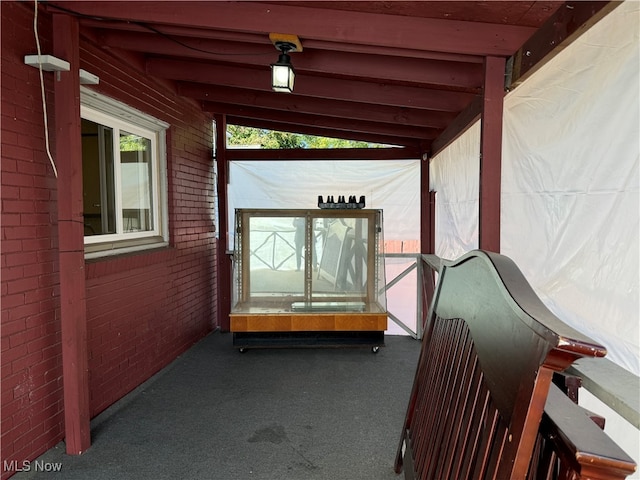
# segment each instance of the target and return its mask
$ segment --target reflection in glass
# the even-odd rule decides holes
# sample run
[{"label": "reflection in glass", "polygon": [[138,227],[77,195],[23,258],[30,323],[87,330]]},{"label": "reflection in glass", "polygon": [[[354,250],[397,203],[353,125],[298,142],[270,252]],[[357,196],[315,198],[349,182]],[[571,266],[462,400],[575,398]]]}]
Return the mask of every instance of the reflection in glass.
[{"label": "reflection in glass", "polygon": [[306,251],[304,245],[306,221],[304,217],[267,217],[259,216],[249,218],[249,247],[250,251],[249,264],[251,294],[274,295],[278,294],[293,295],[304,295],[304,273],[302,268]]},{"label": "reflection in glass", "polygon": [[116,233],[115,194],[114,169],[113,138],[113,129],[82,118],[81,126],[82,144],[84,233],[87,236],[109,234]]},{"label": "reflection in glass", "polygon": [[152,199],[150,187],[151,183],[151,140],[142,136],[120,131],[120,157],[122,193],[121,191],[123,230],[126,233],[140,231],[146,231],[153,230]]},{"label": "reflection in glass", "polygon": [[346,218],[324,218],[316,219],[317,225],[323,225],[318,228],[323,238],[318,275],[314,276],[313,293],[336,294],[354,297],[367,297],[367,284],[368,218]]}]

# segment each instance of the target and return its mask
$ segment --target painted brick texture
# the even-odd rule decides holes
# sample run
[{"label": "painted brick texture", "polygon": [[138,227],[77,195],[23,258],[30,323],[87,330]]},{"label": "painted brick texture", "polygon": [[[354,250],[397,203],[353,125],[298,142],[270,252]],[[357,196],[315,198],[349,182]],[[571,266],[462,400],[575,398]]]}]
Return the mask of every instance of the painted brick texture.
[{"label": "painted brick texture", "polygon": [[[215,327],[215,276],[214,185],[211,118],[173,93],[169,85],[154,83],[136,69],[136,59],[122,59],[100,49],[89,39],[81,39],[81,67],[101,77],[98,91],[170,124],[167,140],[170,248],[86,263],[86,292],[91,416],[95,416],[172,361],[173,359]],[[33,31],[33,5],[2,1],[1,128],[2,156],[1,197],[2,207],[1,230],[1,408],[1,462],[32,460],[64,438],[64,418],[57,235],[56,182],[45,153],[43,120],[38,70],[23,64],[23,55],[36,52]],[[55,128],[52,74],[45,73],[50,132]],[[50,49],[50,19],[43,13],[39,23],[43,53]],[[2,472],[1,479],[8,478],[12,472]]]},{"label": "painted brick texture", "polygon": [[[23,55],[36,50],[32,26],[32,11],[25,6],[2,3],[1,116],[1,238],[1,321],[0,328],[1,350],[1,409],[0,438],[2,467],[5,460],[29,459],[55,445],[63,436],[63,415],[58,270],[56,246],[57,240],[56,182],[45,153],[42,105],[37,70],[23,65]],[[50,48],[48,27],[42,24],[43,48]],[[52,84],[50,80],[46,85],[49,110],[53,109]],[[12,473],[2,468],[2,479]]]}]

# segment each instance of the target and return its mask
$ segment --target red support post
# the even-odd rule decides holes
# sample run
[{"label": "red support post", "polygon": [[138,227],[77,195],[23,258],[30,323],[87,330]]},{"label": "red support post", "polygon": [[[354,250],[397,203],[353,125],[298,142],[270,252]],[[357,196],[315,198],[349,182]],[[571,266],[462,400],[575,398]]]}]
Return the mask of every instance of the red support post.
[{"label": "red support post", "polygon": [[505,59],[497,57],[486,57],[484,64],[484,89],[482,107],[480,158],[480,176],[479,221],[479,248],[499,253],[500,249],[501,154],[502,148],[502,133]]},{"label": "red support post", "polygon": [[58,215],[60,298],[65,436],[67,454],[76,455],[83,453],[90,447],[90,420],[85,276],[82,166],[79,76],[79,27],[77,18],[61,14],[53,14],[53,52],[55,56],[69,62],[71,67],[69,72],[54,72],[55,114],[55,157],[58,173]]},{"label": "red support post", "polygon": [[216,150],[217,176],[218,210],[218,217],[219,227],[217,249],[217,279],[216,283],[217,295],[217,313],[218,325],[222,331],[226,332],[230,330],[230,319],[232,274],[231,261],[226,253],[228,248],[228,236],[229,232],[228,221],[227,187],[228,183],[228,162],[226,152],[226,117],[222,115],[215,115],[216,129]]},{"label": "red support post", "polygon": [[421,228],[420,232],[421,238],[421,245],[420,252],[424,254],[431,254],[435,253],[435,214],[433,202],[435,197],[434,192],[430,192],[429,159],[426,154],[422,155],[420,167],[421,178],[420,187],[421,209]]},{"label": "red support post", "polygon": [[[420,254],[435,254],[435,192],[430,191],[429,159],[426,153],[421,157],[421,178],[420,187],[421,209]],[[417,271],[422,273],[421,283],[422,287],[421,296],[422,300],[422,316],[420,320],[423,333],[430,304],[433,298],[435,287],[435,275],[434,271],[423,263],[421,259],[417,259],[423,266]]]}]

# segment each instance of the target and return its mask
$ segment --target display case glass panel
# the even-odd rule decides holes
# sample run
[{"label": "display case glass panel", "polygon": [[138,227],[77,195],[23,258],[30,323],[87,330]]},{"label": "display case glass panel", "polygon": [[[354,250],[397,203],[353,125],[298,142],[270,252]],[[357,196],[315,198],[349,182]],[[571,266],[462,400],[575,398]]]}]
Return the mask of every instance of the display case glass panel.
[{"label": "display case glass panel", "polygon": [[236,213],[236,236],[234,256],[234,284],[232,313],[333,312],[370,312],[382,313],[386,311],[382,226],[382,212],[378,210],[259,210],[238,209]]}]

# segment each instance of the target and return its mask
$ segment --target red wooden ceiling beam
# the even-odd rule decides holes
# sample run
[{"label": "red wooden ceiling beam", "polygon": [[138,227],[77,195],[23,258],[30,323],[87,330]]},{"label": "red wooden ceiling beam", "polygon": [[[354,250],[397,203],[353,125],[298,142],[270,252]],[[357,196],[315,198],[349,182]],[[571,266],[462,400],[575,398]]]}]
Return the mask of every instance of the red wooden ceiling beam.
[{"label": "red wooden ceiling beam", "polygon": [[278,122],[308,125],[342,131],[357,131],[367,133],[400,137],[431,140],[437,136],[441,130],[432,128],[417,127],[401,125],[396,123],[386,123],[330,117],[302,113],[288,112],[255,107],[249,107],[209,102],[203,102],[202,107],[205,112],[251,118],[270,120]]},{"label": "red wooden ceiling beam", "polygon": [[469,105],[469,106],[458,115],[441,134],[438,138],[433,141],[429,154],[430,158],[436,155],[449,145],[475,123],[480,118],[482,110],[482,96],[478,95]]},{"label": "red wooden ceiling beam", "polygon": [[572,1],[564,3],[545,24],[515,53],[512,80],[512,88],[522,82],[550,60],[583,33],[607,14],[623,3],[616,1]]},{"label": "red wooden ceiling beam", "polygon": [[337,42],[477,55],[511,56],[534,32],[536,28],[496,24],[379,14],[272,4],[260,2],[180,2],[179,8],[172,2],[84,2],[58,2],[63,6],[85,15],[106,18],[174,25],[252,32],[283,32],[296,34],[300,37]]},{"label": "red wooden ceiling beam", "polygon": [[[464,109],[473,98],[473,94],[444,91],[422,88],[343,79],[328,77],[311,76],[302,74],[296,76],[295,93],[312,97],[340,99],[367,103],[374,102],[380,105],[392,105],[451,112],[458,112]],[[260,69],[202,62],[149,58],[146,65],[146,72],[151,75],[169,79],[267,91],[271,89],[270,69],[266,66]]]},{"label": "red wooden ceiling beam", "polygon": [[400,107],[394,107],[369,103],[356,102],[308,97],[297,94],[284,96],[280,93],[215,86],[193,83],[178,83],[178,91],[180,95],[203,101],[216,102],[220,104],[226,104],[265,108],[287,112],[306,113],[348,119],[360,120],[443,129],[455,118],[455,114],[448,112],[440,112]]},{"label": "red wooden ceiling beam", "polygon": [[331,138],[360,141],[390,145],[395,145],[419,148],[424,145],[429,146],[430,140],[420,140],[403,136],[398,136],[379,133],[372,133],[350,130],[340,130],[318,126],[278,122],[278,121],[231,115],[227,115],[228,124],[230,124],[278,131],[287,132]]},{"label": "red wooden ceiling beam", "polygon": [[281,160],[325,160],[329,159],[336,160],[396,160],[415,159],[420,158],[420,150],[415,147],[407,147],[397,148],[355,148],[319,149],[315,148],[307,149],[255,149],[235,148],[227,150],[226,158],[229,160],[245,160],[268,161],[276,159]]},{"label": "red wooden ceiling beam", "polygon": [[[459,89],[476,93],[480,91],[482,84],[482,66],[478,64],[392,57],[387,55],[368,55],[337,51],[317,50],[305,48],[304,52],[292,54],[292,61],[298,74],[305,72],[371,78],[375,78],[381,81],[395,81],[436,86],[445,86],[450,89]],[[248,43],[183,37],[168,38],[154,33],[118,32],[105,32],[100,37],[100,44],[105,47],[118,48],[154,54],[215,60],[244,65],[266,66],[275,61],[278,53],[272,45],[261,45]]]},{"label": "red wooden ceiling beam", "polygon": [[[138,32],[148,32],[152,29],[168,36],[189,37],[200,39],[211,39],[232,42],[271,45],[268,35],[261,33],[255,33],[183,26],[136,23],[118,20],[100,20],[88,18],[81,18],[81,25],[86,28],[94,29],[98,32],[108,30]],[[461,62],[479,64],[483,64],[483,57],[479,55],[470,55],[458,53],[448,53],[425,50],[410,49],[401,47],[387,47],[375,45],[367,45],[350,43],[340,45],[342,52],[387,55],[401,57]],[[306,49],[335,50],[336,46],[334,42],[305,38],[303,47]],[[55,10],[56,6],[52,4],[48,4],[51,10]]]}]

